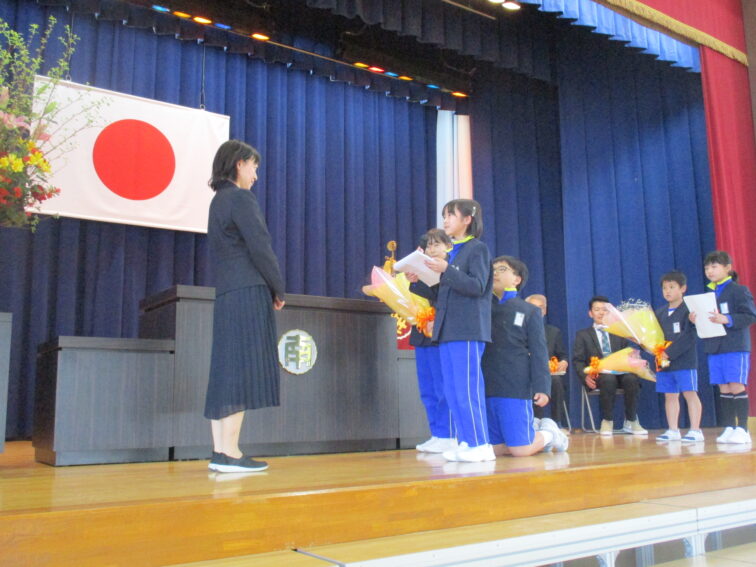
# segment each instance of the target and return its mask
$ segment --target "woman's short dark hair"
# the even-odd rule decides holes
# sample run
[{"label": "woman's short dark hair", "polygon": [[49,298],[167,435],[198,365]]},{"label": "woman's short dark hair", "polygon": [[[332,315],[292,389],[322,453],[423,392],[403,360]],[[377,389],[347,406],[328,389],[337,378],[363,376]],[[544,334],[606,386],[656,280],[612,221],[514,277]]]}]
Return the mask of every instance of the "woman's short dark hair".
[{"label": "woman's short dark hair", "polygon": [[245,161],[251,158],[258,164],[260,163],[260,154],[255,148],[239,140],[228,140],[221,145],[216,152],[213,162],[212,169],[212,176],[208,184],[215,192],[224,181],[230,181],[235,182],[237,178],[237,173],[236,166],[239,161]]},{"label": "woman's short dark hair", "polygon": [[[723,266],[730,265],[732,264],[732,259],[728,252],[720,250],[716,250],[708,253],[705,257],[704,262],[704,266],[712,264],[719,264]],[[730,270],[729,274],[734,281],[737,281],[738,275],[734,270]]]},{"label": "woman's short dark hair", "polygon": [[472,235],[477,238],[481,237],[483,230],[482,209],[480,205],[477,201],[470,199],[456,199],[448,202],[443,208],[442,214],[458,212],[464,217],[471,216],[472,218],[471,222],[467,229],[467,234]]}]

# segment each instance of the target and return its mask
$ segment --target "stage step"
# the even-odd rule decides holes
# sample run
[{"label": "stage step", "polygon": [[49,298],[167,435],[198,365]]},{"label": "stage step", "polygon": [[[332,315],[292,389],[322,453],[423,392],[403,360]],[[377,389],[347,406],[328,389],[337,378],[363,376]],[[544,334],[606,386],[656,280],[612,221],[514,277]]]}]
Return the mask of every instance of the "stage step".
[{"label": "stage step", "polygon": [[326,567],[338,564],[291,550],[292,551],[285,551],[235,557],[197,562],[176,564],[167,567]]},{"label": "stage step", "polygon": [[753,543],[730,547],[719,550],[709,552],[702,556],[681,559],[673,561],[657,564],[657,567],[746,567],[756,565],[756,542]]},{"label": "stage step", "polygon": [[[540,565],[599,555],[607,560],[613,552],[668,541],[688,539],[691,545],[702,544],[707,533],[756,523],[756,485],[737,489],[714,491],[678,497],[655,499],[637,503],[533,517],[523,520],[514,520],[323,546],[317,546],[285,553],[288,560],[297,555],[315,561],[304,565],[327,565],[379,567],[413,567],[458,564],[487,566]],[[183,567],[231,567],[275,565],[266,554],[187,564]],[[754,544],[710,553],[707,557],[731,560],[737,557],[756,559]],[[672,565],[700,565],[702,555]]]},{"label": "stage step", "polygon": [[[532,523],[524,518],[627,505],[639,509],[662,505],[693,523],[688,512],[671,501],[683,494],[752,486],[756,477],[756,453],[749,447],[735,448],[743,452],[726,452],[714,443],[714,432],[707,431],[707,443],[693,447],[657,445],[652,439],[604,438],[594,435],[572,435],[569,454],[543,454],[519,459],[505,458],[485,464],[446,463],[442,457],[402,451],[269,458],[270,470],[256,475],[209,474],[206,461],[63,467],[34,464],[31,444],[12,442],[0,457],[0,565],[94,566],[157,566],[281,552],[288,556],[292,549],[320,552],[321,547],[382,538],[413,538],[417,533],[456,529],[476,533],[484,526],[504,522],[514,526]],[[670,502],[649,504],[648,499],[670,498]],[[718,520],[716,515],[706,519],[713,529]],[[553,524],[551,531],[571,523]],[[735,490],[742,499],[745,488]],[[509,536],[492,534],[492,540]]]}]

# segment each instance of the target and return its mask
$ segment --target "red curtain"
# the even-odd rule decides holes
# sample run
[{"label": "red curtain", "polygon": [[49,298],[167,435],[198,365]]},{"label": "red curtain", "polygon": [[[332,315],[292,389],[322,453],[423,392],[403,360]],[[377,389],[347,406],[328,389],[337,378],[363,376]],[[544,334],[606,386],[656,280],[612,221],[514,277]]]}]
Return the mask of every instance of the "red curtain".
[{"label": "red curtain", "polygon": [[[731,252],[740,281],[756,292],[756,154],[756,143],[753,126],[748,71],[744,65],[707,47],[701,47],[702,73],[716,238],[718,248]],[[745,53],[746,45],[741,0],[694,1],[686,0],[643,0],[642,3],[672,18],[708,34]],[[756,352],[752,352],[749,386],[750,416],[756,415]],[[751,328],[752,345],[756,345],[756,328]]]}]

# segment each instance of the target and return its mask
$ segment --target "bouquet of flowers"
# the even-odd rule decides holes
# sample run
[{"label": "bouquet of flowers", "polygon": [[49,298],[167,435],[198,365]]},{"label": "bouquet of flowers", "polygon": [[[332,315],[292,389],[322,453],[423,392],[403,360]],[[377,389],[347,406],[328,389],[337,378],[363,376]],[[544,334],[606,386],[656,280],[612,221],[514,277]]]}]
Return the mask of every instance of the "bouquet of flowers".
[{"label": "bouquet of flowers", "polygon": [[623,303],[617,308],[609,304],[609,311],[603,321],[607,331],[612,334],[626,338],[635,342],[655,357],[657,371],[669,365],[669,361],[662,355],[672,342],[665,340],[664,333],[653,311],[648,303],[637,300],[631,300]]},{"label": "bouquet of flowers", "polygon": [[378,267],[374,267],[371,273],[371,284],[361,288],[364,294],[376,297],[388,306],[401,318],[414,325],[427,336],[432,335],[429,325],[435,318],[435,309],[429,304],[428,300],[410,292],[409,287],[410,283],[403,272],[393,276]]},{"label": "bouquet of flowers", "polygon": [[[0,226],[35,226],[38,220],[33,211],[38,210],[41,202],[58,194],[61,190],[47,183],[51,173],[50,154],[58,150],[62,152],[75,132],[64,132],[56,119],[63,107],[52,98],[56,85],[68,73],[70,60],[77,39],[67,25],[59,38],[63,48],[59,60],[53,64],[45,61],[45,53],[57,20],[51,16],[45,30],[40,33],[39,26],[31,25],[26,38],[10,27],[8,23],[0,19]],[[37,80],[43,66],[48,70],[45,80]],[[54,128],[55,141],[51,141],[50,128]],[[80,111],[86,113],[92,110],[91,106]]]},{"label": "bouquet of flowers", "polygon": [[640,357],[640,351],[631,347],[628,347],[615,352],[601,359],[597,357],[591,357],[590,365],[584,369],[584,372],[595,379],[602,371],[610,371],[620,373],[633,373],[643,379],[655,382],[656,378],[652,371],[648,367],[648,363]]}]

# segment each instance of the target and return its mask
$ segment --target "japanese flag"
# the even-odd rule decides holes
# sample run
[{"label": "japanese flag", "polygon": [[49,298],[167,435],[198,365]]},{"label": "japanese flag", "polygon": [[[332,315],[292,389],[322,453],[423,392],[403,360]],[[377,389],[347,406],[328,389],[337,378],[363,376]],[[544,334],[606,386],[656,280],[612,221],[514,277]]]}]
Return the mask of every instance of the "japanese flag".
[{"label": "japanese flag", "polygon": [[59,195],[43,202],[40,213],[193,232],[207,232],[208,208],[214,192],[207,185],[216,149],[229,138],[229,117],[199,110],[62,81],[55,87],[54,96],[63,109],[57,119],[58,129],[50,128],[51,140],[47,143],[53,147],[68,139],[62,147],[49,155],[52,171],[49,182],[61,190]]}]

